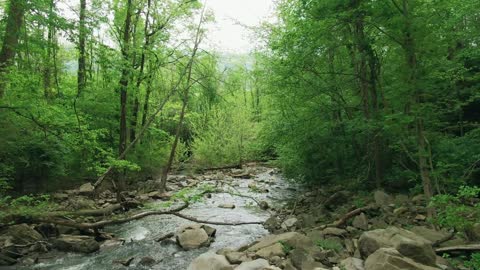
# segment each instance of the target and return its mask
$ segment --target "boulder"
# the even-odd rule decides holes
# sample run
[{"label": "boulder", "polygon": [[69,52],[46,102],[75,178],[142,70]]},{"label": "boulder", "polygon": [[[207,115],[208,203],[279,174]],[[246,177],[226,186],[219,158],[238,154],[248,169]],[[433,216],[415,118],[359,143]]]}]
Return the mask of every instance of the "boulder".
[{"label": "boulder", "polygon": [[[263,259],[257,259],[257,260],[246,262],[241,263],[238,267],[234,268],[236,270],[262,270],[266,268],[270,267],[269,263],[267,260]],[[206,268],[204,270],[208,269],[210,268]]]},{"label": "boulder", "polygon": [[379,190],[378,190],[374,192],[374,198],[375,202],[378,206],[383,207],[387,206],[393,203],[394,201],[394,199],[389,195],[383,191]]},{"label": "boulder", "polygon": [[225,254],[225,256],[230,263],[235,264],[240,264],[247,261],[251,261],[251,260],[247,255],[245,252],[241,252],[233,251],[234,252],[229,252]]},{"label": "boulder", "polygon": [[157,263],[156,260],[151,257],[147,256],[148,257],[142,257],[138,263],[139,265],[144,266],[152,266],[156,264]]},{"label": "boulder", "polygon": [[448,238],[449,233],[445,231],[438,231],[430,229],[424,226],[414,226],[409,230],[416,234],[428,240],[433,243],[446,238],[447,236]]},{"label": "boulder", "polygon": [[291,218],[290,218],[284,221],[281,225],[282,228],[286,230],[291,228],[295,226],[298,221],[298,219],[294,217],[293,217]]},{"label": "boulder", "polygon": [[188,250],[195,249],[208,244],[209,242],[209,237],[205,230],[201,226],[196,224],[197,225],[190,225],[185,227],[180,230],[176,237],[178,243],[183,249]]},{"label": "boulder", "polygon": [[208,252],[207,252],[194,259],[188,267],[187,270],[232,270],[234,269],[223,255],[218,255],[214,253]]},{"label": "boulder", "polygon": [[76,235],[60,235],[59,237],[53,240],[53,247],[61,251],[69,252],[90,253],[94,252],[100,249],[100,245],[93,237]]},{"label": "boulder", "polygon": [[256,252],[259,250],[277,243],[283,243],[293,248],[301,248],[308,249],[316,246],[314,244],[309,238],[302,234],[295,232],[288,232],[283,234],[273,235],[269,235],[261,239],[255,244],[249,247],[247,250],[252,252]]},{"label": "boulder", "polygon": [[337,236],[340,237],[344,236],[348,233],[347,232],[346,230],[334,227],[327,227],[329,228],[325,228],[322,232],[323,235]]},{"label": "boulder", "polygon": [[380,248],[367,258],[365,262],[365,270],[440,270],[440,268],[433,267],[421,264],[409,258],[403,256],[396,249],[392,248]]},{"label": "boulder", "polygon": [[409,231],[395,227],[390,227],[386,229],[381,229],[365,232],[361,236],[359,240],[359,247],[362,258],[367,258],[376,251],[381,248],[395,248],[404,256],[408,257],[420,263],[428,265],[435,265],[436,256],[430,241]]},{"label": "boulder", "polygon": [[11,243],[20,245],[24,245],[28,244],[33,243],[42,239],[42,235],[32,228],[26,224],[21,224],[17,225],[14,225],[9,227],[1,232],[0,234],[4,238],[10,239]]},{"label": "boulder", "polygon": [[365,214],[363,213],[361,213],[361,214],[355,217],[352,223],[353,227],[363,230],[368,230],[368,220]]},{"label": "boulder", "polygon": [[90,183],[86,183],[82,185],[79,188],[77,193],[81,195],[85,195],[88,196],[93,195],[93,194],[95,190],[94,186]]},{"label": "boulder", "polygon": [[425,205],[427,201],[426,196],[424,194],[421,194],[414,196],[411,201],[416,205]]},{"label": "boulder", "polygon": [[340,264],[341,268],[345,270],[365,270],[364,265],[364,261],[360,259],[351,257],[341,261]]},{"label": "boulder", "polygon": [[284,246],[280,243],[276,243],[272,245],[261,249],[259,250],[255,253],[258,257],[266,259],[269,259],[275,256],[279,256],[282,257],[286,255],[284,250]]},{"label": "boulder", "polygon": [[268,210],[270,206],[269,206],[268,202],[264,201],[260,201],[259,204],[260,209],[264,210]]},{"label": "boulder", "polygon": [[324,265],[320,263],[315,261],[315,260],[309,253],[309,252],[301,248],[296,248],[291,252],[290,256],[289,256],[294,267],[295,267],[300,270],[313,270],[317,268],[324,267]]}]

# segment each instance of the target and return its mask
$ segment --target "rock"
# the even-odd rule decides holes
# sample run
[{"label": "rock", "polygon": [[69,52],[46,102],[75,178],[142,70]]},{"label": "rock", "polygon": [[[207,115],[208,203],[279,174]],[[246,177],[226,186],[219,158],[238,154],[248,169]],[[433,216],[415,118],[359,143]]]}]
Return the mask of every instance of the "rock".
[{"label": "rock", "polygon": [[449,233],[445,231],[439,231],[433,230],[423,226],[414,226],[409,230],[418,235],[419,235],[433,243],[443,239],[447,237]]},{"label": "rock", "polygon": [[292,228],[298,221],[298,219],[294,217],[290,218],[284,221],[281,225],[282,228],[286,230]]},{"label": "rock", "polygon": [[201,225],[201,228],[206,232],[209,237],[214,237],[216,234],[217,229],[216,231],[216,229],[210,226],[206,225]]},{"label": "rock", "polygon": [[427,217],[424,215],[419,214],[415,216],[415,220],[418,221],[426,221]]},{"label": "rock", "polygon": [[366,259],[365,264],[365,269],[368,270],[439,270],[439,268],[429,266],[420,264],[409,258],[403,257],[396,249],[392,248],[381,248],[376,251]]},{"label": "rock", "polygon": [[264,201],[260,201],[259,204],[260,209],[264,210],[268,210],[269,209],[269,205],[268,202]]},{"label": "rock", "polygon": [[154,191],[147,194],[146,195],[150,198],[157,200],[169,200],[171,198],[172,194],[173,193],[167,192]]},{"label": "rock", "polygon": [[178,243],[182,248],[186,250],[195,249],[208,244],[209,242],[209,237],[205,230],[200,227],[201,226],[196,224],[194,225],[186,226],[180,230],[176,237]]},{"label": "rock", "polygon": [[415,196],[410,200],[416,205],[420,205],[424,206],[426,204],[427,200],[424,194],[420,194]]},{"label": "rock", "polygon": [[397,249],[402,255],[410,258],[420,263],[428,265],[435,265],[435,260],[436,256],[434,250],[432,249],[431,242],[420,236],[419,236],[412,232],[402,229],[394,227],[390,227],[386,229],[381,229],[365,232],[361,236],[359,240],[359,249],[363,259],[368,257],[377,250],[381,248],[389,248],[391,247]]},{"label": "rock", "polygon": [[325,228],[322,232],[322,234],[327,235],[329,235],[341,237],[346,235],[347,233],[347,231],[346,230],[334,227],[327,227],[329,228]]},{"label": "rock", "polygon": [[[257,259],[257,260],[246,262],[241,263],[238,267],[234,268],[236,270],[262,270],[266,268],[270,267],[269,263],[267,260],[263,259]],[[208,269],[210,268],[206,268],[204,270]]]},{"label": "rock", "polygon": [[53,240],[53,247],[61,251],[71,252],[88,253],[92,253],[100,249],[99,242],[95,241],[93,237],[86,236],[68,235],[60,235],[59,237]]},{"label": "rock", "polygon": [[263,248],[259,250],[255,253],[258,257],[266,259],[269,259],[275,256],[277,256],[282,257],[286,255],[284,249],[283,245],[281,243],[277,243],[270,246]]},{"label": "rock", "polygon": [[146,257],[142,257],[138,263],[139,265],[146,266],[152,266],[156,264],[157,263],[156,260],[151,257],[147,256]]},{"label": "rock", "polygon": [[219,208],[230,209],[234,209],[235,207],[235,205],[233,204],[222,204],[218,205]]},{"label": "rock", "polygon": [[240,264],[247,261],[251,261],[251,260],[247,255],[245,252],[241,252],[233,251],[234,252],[229,252],[225,254],[225,256],[230,263],[233,264]]},{"label": "rock", "polygon": [[291,252],[290,256],[293,266],[300,270],[313,270],[318,267],[324,267],[324,265],[320,263],[315,261],[315,260],[309,253],[309,252],[301,248],[296,248]]},{"label": "rock", "polygon": [[57,237],[59,234],[59,232],[56,226],[52,224],[47,223],[43,223],[35,226],[34,229],[41,234],[44,238]]},{"label": "rock", "polygon": [[77,196],[73,197],[70,197],[68,204],[69,208],[73,209],[74,210],[95,209],[95,203],[93,200],[83,196]]},{"label": "rock", "polygon": [[234,269],[223,255],[218,255],[214,253],[208,252],[207,252],[194,259],[188,267],[187,270],[232,270]]},{"label": "rock", "polygon": [[271,216],[265,221],[264,226],[267,230],[272,231],[280,227],[280,220],[275,216]]},{"label": "rock", "polygon": [[394,201],[397,206],[405,205],[409,203],[410,200],[408,196],[403,194],[400,194],[396,196],[395,197]]},{"label": "rock", "polygon": [[255,244],[249,247],[247,250],[252,252],[256,252],[259,250],[277,243],[283,243],[293,248],[300,248],[309,249],[315,246],[311,239],[302,234],[295,232],[290,232],[277,235],[269,235],[261,239]]},{"label": "rock", "polygon": [[408,212],[409,209],[406,207],[403,206],[395,209],[394,208],[393,214],[397,216],[401,215],[407,212]]},{"label": "rock", "polygon": [[345,259],[340,262],[341,269],[348,270],[365,270],[364,265],[364,261],[360,259],[350,257],[350,258]]},{"label": "rock", "polygon": [[4,238],[10,239],[11,243],[15,244],[22,245],[33,243],[42,239],[42,235],[32,228],[26,224],[18,224],[20,225],[15,225],[11,226],[4,230],[0,233]]},{"label": "rock", "polygon": [[384,207],[389,205],[393,203],[394,201],[392,197],[383,191],[379,190],[378,190],[374,192],[374,199],[377,205],[381,207]]},{"label": "rock", "polygon": [[82,185],[81,185],[78,190],[78,194],[83,195],[89,196],[93,194],[95,190],[94,186],[90,183],[86,183]]},{"label": "rock", "polygon": [[236,251],[231,248],[222,248],[218,250],[217,249],[216,254],[221,255],[227,256],[225,255],[232,252],[234,252]]},{"label": "rock", "polygon": [[368,230],[368,220],[365,214],[363,213],[361,213],[361,214],[355,217],[352,223],[352,225],[356,228],[363,230]]}]

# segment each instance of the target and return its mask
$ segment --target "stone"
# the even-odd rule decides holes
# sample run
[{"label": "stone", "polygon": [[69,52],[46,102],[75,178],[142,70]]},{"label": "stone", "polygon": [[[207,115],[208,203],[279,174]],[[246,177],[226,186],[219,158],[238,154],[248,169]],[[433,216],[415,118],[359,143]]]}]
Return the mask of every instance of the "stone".
[{"label": "stone", "polygon": [[234,268],[227,260],[224,255],[218,255],[214,253],[208,252],[201,255],[194,259],[188,267],[187,270],[207,270],[205,269],[212,270],[233,270]]},{"label": "stone", "polygon": [[360,213],[362,214],[356,216],[353,220],[352,225],[356,228],[360,229],[361,230],[368,230],[368,220],[365,214],[364,213]]},{"label": "stone", "polygon": [[394,201],[397,206],[404,205],[408,204],[410,200],[408,196],[403,194],[400,194],[396,196],[395,197]]},{"label": "stone", "polygon": [[[242,263],[237,267],[233,269],[237,270],[262,270],[266,268],[270,267],[269,263],[267,260],[263,259],[252,260],[254,261],[244,262]],[[202,270],[210,269],[211,268],[206,268]]]},{"label": "stone", "polygon": [[408,257],[420,263],[428,265],[435,265],[435,260],[436,256],[430,241],[409,231],[395,227],[390,227],[386,229],[381,229],[365,232],[361,236],[359,240],[359,247],[362,258],[367,258],[377,250],[381,248],[395,248],[404,256]]},{"label": "stone", "polygon": [[195,249],[208,244],[209,242],[209,237],[206,231],[198,225],[192,225],[184,227],[180,231],[176,236],[177,242],[183,249],[188,250]]},{"label": "stone", "polygon": [[383,191],[379,190],[378,190],[374,192],[374,199],[376,204],[381,207],[388,206],[388,205],[393,203],[394,201],[392,197]]},{"label": "stone", "polygon": [[445,231],[438,231],[430,229],[424,226],[415,226],[410,229],[411,233],[412,232],[418,235],[419,235],[433,243],[446,238],[447,236],[448,238],[449,233]]},{"label": "stone", "polygon": [[266,259],[270,259],[271,257],[278,256],[282,257],[286,255],[284,249],[283,245],[280,243],[276,243],[272,245],[261,249],[259,250],[255,253],[258,257]]},{"label": "stone", "polygon": [[20,245],[24,245],[36,242],[42,239],[42,235],[32,228],[26,224],[20,224],[16,225],[13,225],[4,230],[0,233],[4,238],[10,239],[11,243]]},{"label": "stone", "polygon": [[300,248],[296,248],[291,252],[290,256],[289,256],[294,267],[295,267],[300,270],[312,270],[316,268],[323,267],[324,267],[324,265],[320,263],[315,261],[315,259],[311,256],[307,250]]},{"label": "stone", "polygon": [[341,237],[346,235],[347,233],[347,231],[346,230],[334,227],[327,227],[329,228],[325,228],[322,232],[324,235],[328,235]]},{"label": "stone", "polygon": [[382,248],[377,250],[365,260],[365,270],[439,270],[440,268],[433,267],[421,264],[409,258],[403,256],[396,249],[392,248]]},{"label": "stone", "polygon": [[57,227],[53,224],[47,223],[41,223],[43,224],[36,225],[34,228],[35,230],[41,234],[44,238],[57,237],[59,234]]},{"label": "stone", "polygon": [[416,205],[420,205],[424,206],[426,204],[427,200],[424,194],[420,194],[415,196],[410,200]]},{"label": "stone", "polygon": [[401,215],[407,212],[408,212],[409,209],[407,207],[403,206],[395,209],[394,208],[393,214],[397,216]]},{"label": "stone", "polygon": [[218,205],[219,208],[230,209],[234,209],[235,207],[235,205],[233,204],[222,204]]},{"label": "stone", "polygon": [[298,221],[298,219],[294,217],[290,218],[284,221],[281,225],[282,228],[286,230],[291,228],[295,226],[295,225]]},{"label": "stone", "polygon": [[351,257],[346,259],[345,259],[340,262],[341,269],[348,270],[365,270],[364,265],[364,261],[360,259]]},{"label": "stone", "polygon": [[225,254],[225,256],[230,263],[233,264],[240,264],[247,261],[251,261],[251,260],[247,255],[245,252],[241,252],[233,251],[234,252],[229,252]]},{"label": "stone", "polygon": [[81,185],[78,190],[78,194],[83,195],[89,196],[93,194],[95,190],[94,186],[90,183],[86,183],[82,185]]},{"label": "stone", "polygon": [[146,257],[142,257],[138,263],[139,265],[146,266],[152,266],[156,264],[157,262],[156,260],[151,257],[147,256]]},{"label": "stone", "polygon": [[55,248],[61,251],[70,252],[88,253],[92,253],[100,249],[100,245],[93,237],[76,235],[61,235],[52,241]]},{"label": "stone", "polygon": [[167,192],[154,191],[147,194],[146,195],[150,198],[157,200],[169,200],[171,198],[172,194],[173,193]]},{"label": "stone", "polygon": [[269,209],[269,205],[268,202],[264,201],[260,201],[259,204],[260,209],[264,210],[268,210]]},{"label": "stone", "polygon": [[206,225],[201,225],[201,228],[206,232],[209,237],[214,237],[216,234],[217,229],[216,231],[216,229],[210,226]]},{"label": "stone", "polygon": [[261,239],[255,244],[249,247],[247,250],[252,252],[256,252],[259,250],[277,243],[284,243],[289,246],[293,248],[300,248],[309,249],[315,246],[311,239],[310,239],[304,235],[297,232],[288,232],[283,234],[273,235],[269,235]]},{"label": "stone", "polygon": [[424,215],[419,214],[415,216],[415,220],[418,221],[426,221],[427,217]]}]

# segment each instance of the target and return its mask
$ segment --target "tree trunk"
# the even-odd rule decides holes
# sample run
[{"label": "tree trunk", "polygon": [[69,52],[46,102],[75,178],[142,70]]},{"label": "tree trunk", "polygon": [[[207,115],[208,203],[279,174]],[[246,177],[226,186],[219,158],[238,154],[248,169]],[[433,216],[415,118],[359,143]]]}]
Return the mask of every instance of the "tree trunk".
[{"label": "tree trunk", "polygon": [[[122,47],[122,51],[123,65],[121,74],[121,78],[119,83],[120,101],[120,129],[119,152],[120,157],[124,153],[127,146],[127,91],[129,83],[130,69],[129,63],[130,51],[130,38],[132,10],[132,0],[127,0],[127,9],[124,28],[123,30]],[[117,190],[117,194],[124,190],[126,185],[125,180],[124,172],[120,172],[118,181]],[[127,157],[123,156],[121,159],[125,159]]]},{"label": "tree trunk", "polygon": [[7,20],[6,24],[5,33],[3,40],[2,48],[0,52],[0,97],[1,99],[4,95],[6,84],[4,77],[8,71],[9,67],[12,65],[16,54],[21,30],[24,16],[26,9],[26,0],[10,0],[9,2]]},{"label": "tree trunk", "polygon": [[86,0],[80,0],[80,4],[79,27],[79,37],[78,48],[79,52],[78,65],[77,88],[78,86],[77,94],[77,98],[84,91],[86,84]]}]

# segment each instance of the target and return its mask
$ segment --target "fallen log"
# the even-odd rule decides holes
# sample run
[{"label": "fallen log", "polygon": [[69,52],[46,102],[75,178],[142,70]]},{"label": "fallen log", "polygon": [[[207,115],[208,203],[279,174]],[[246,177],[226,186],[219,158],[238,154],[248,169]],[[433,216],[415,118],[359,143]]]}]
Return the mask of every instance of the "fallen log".
[{"label": "fallen log", "polygon": [[238,222],[227,222],[211,221],[207,221],[198,219],[193,217],[178,213],[171,213],[171,215],[177,216],[197,223],[201,223],[213,225],[228,225],[235,226],[244,225],[263,224],[264,222],[257,221],[247,222],[240,221]]},{"label": "fallen log", "polygon": [[61,211],[49,213],[45,216],[57,217],[68,216],[104,216],[109,215],[118,210],[123,209],[123,208],[122,204],[115,204],[104,208],[96,209],[81,210],[77,211],[67,212]]},{"label": "fallen log", "polygon": [[327,224],[326,227],[338,227],[342,226],[350,219],[364,212],[369,210],[378,209],[378,206],[373,204],[364,207],[355,209],[356,210],[351,211],[346,214],[341,218],[334,222],[330,224]]},{"label": "fallen log", "polygon": [[471,252],[476,251],[480,251],[480,244],[469,244],[471,245],[466,245],[452,246],[448,247],[436,248],[435,251],[437,253],[447,253],[460,251],[462,252],[469,251]]}]

